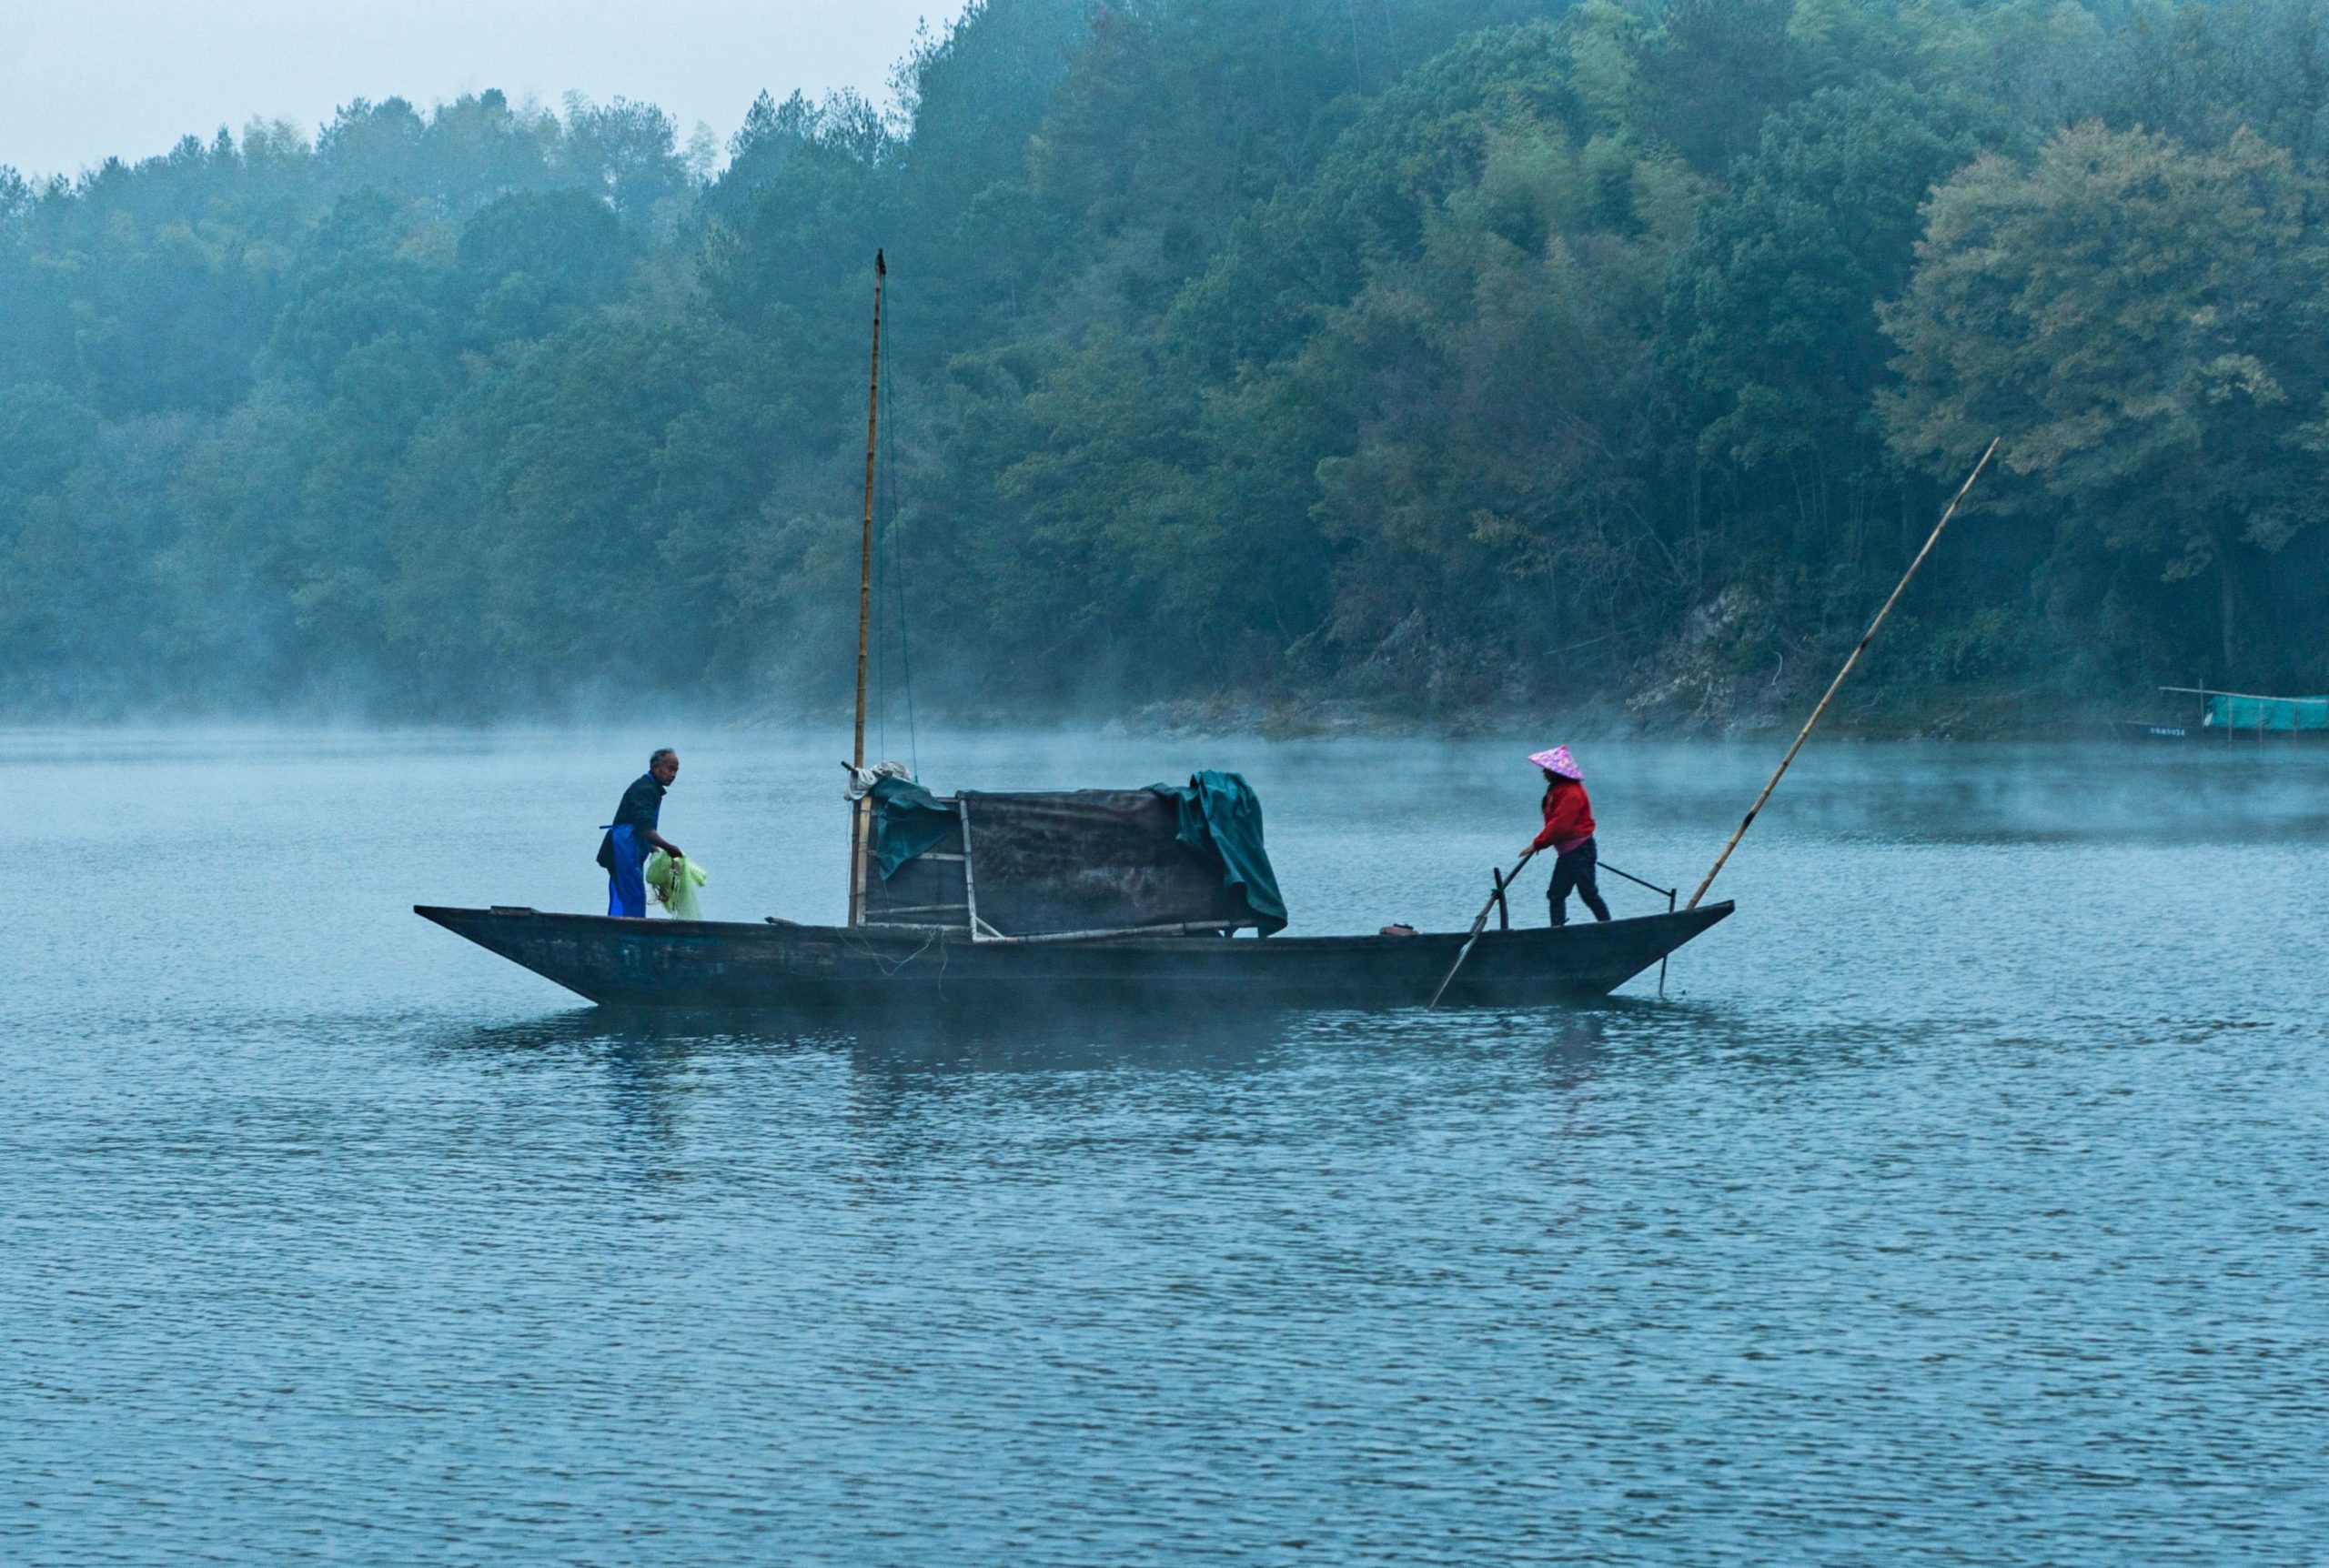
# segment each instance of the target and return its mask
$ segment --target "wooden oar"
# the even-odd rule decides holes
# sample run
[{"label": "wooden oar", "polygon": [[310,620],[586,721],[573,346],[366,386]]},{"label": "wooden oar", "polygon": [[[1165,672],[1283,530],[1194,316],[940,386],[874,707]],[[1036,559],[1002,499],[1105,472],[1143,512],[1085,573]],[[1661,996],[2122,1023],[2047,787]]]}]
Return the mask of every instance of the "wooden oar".
[{"label": "wooden oar", "polygon": [[1505,896],[1512,879],[1517,876],[1537,852],[1533,848],[1523,855],[1511,874],[1501,879],[1498,886],[1472,925],[1468,936],[1450,969],[1427,1004],[1427,1008],[1435,1008],[1485,928],[1486,921]]},{"label": "wooden oar", "polygon": [[1999,446],[2001,437],[1992,440],[1948,506],[1932,532],[1842,666],[1774,772],[1685,908],[1695,910],[1833,700],[1840,688],[1927,558]]}]

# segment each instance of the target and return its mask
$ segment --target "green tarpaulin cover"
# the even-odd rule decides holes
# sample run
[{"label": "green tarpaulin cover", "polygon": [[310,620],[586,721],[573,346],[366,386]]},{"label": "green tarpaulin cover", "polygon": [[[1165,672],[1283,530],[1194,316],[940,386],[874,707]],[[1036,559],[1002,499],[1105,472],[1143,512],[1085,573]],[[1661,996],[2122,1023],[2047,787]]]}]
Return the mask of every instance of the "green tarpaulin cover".
[{"label": "green tarpaulin cover", "polygon": [[1242,896],[1259,921],[1260,934],[1266,936],[1285,927],[1288,915],[1265,847],[1262,814],[1257,796],[1239,773],[1207,769],[1195,774],[1186,788],[1151,786],[1157,792],[1176,800],[1180,814],[1179,840],[1194,849],[1217,857],[1224,866],[1225,884]]},{"label": "green tarpaulin cover", "polygon": [[957,819],[954,809],[940,802],[917,782],[884,776],[870,790],[874,804],[872,856],[885,881],[902,865],[929,849],[949,833]]},{"label": "green tarpaulin cover", "polygon": [[2206,722],[2209,726],[2249,730],[2283,731],[2329,730],[2329,697],[2294,698],[2271,698],[2217,693],[2206,695]]}]

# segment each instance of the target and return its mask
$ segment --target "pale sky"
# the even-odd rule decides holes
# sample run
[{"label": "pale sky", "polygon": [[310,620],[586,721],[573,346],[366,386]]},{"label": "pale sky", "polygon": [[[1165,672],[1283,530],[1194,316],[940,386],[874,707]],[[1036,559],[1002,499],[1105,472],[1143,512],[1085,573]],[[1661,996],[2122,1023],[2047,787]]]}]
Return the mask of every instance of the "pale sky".
[{"label": "pale sky", "polygon": [[239,133],[252,117],[289,119],[311,136],[342,103],[402,95],[422,107],[489,86],[554,107],[570,90],[603,103],[619,96],[655,103],[674,116],[683,145],[698,122],[709,125],[723,146],[761,88],[781,99],[797,86],[814,97],[843,85],[885,100],[891,66],[909,50],[918,20],[941,29],[963,9],[961,0],[0,0],[0,162],[28,175],[75,174],[115,154],[130,159],[163,153],[187,133],[207,139],[223,125]]}]

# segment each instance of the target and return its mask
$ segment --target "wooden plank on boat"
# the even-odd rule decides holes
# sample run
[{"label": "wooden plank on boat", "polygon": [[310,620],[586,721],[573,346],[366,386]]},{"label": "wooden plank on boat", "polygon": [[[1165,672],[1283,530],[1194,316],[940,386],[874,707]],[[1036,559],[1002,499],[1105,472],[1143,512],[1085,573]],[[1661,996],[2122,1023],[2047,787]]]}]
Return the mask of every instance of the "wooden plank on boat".
[{"label": "wooden plank on boat", "polygon": [[996,935],[988,940],[1022,944],[1085,941],[1139,937],[1180,936],[1200,933],[1223,934],[1239,928],[1231,922],[1182,922],[1171,924],[1019,936]]}]

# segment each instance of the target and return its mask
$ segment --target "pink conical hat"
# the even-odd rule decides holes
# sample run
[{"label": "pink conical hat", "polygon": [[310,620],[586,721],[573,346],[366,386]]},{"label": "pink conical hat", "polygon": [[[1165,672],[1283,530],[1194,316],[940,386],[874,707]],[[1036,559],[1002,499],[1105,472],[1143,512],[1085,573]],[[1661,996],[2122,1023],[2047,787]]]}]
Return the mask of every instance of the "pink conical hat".
[{"label": "pink conical hat", "polygon": [[1532,754],[1527,759],[1534,765],[1564,778],[1582,781],[1582,773],[1567,746],[1560,746],[1548,750]]}]

